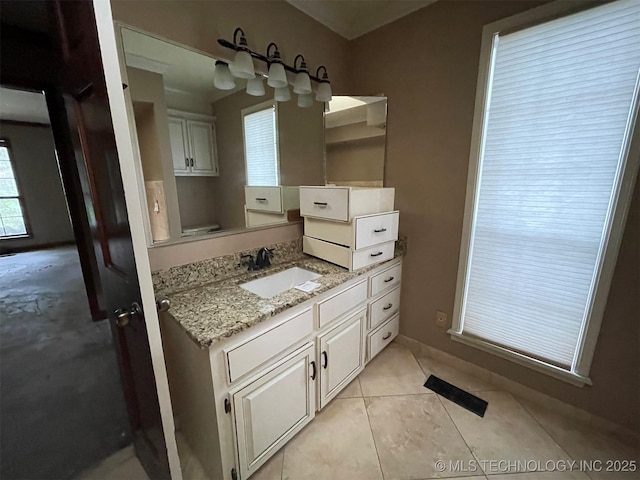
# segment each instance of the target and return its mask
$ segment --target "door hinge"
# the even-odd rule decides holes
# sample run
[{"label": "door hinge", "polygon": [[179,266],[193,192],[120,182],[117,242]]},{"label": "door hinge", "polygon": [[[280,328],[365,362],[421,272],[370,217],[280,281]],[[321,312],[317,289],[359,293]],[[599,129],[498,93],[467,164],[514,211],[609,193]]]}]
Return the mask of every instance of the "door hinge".
[{"label": "door hinge", "polygon": [[224,410],[227,414],[231,412],[231,405],[229,399],[225,398],[224,401]]},{"label": "door hinge", "polygon": [[238,478],[237,473],[235,468],[232,468],[231,471],[231,476],[232,480],[237,480]]}]

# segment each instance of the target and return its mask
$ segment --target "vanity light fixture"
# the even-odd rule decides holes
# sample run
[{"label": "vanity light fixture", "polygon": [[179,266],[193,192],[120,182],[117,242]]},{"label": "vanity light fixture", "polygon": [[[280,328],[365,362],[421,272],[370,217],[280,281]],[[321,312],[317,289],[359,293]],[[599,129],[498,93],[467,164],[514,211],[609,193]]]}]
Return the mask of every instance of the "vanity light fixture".
[{"label": "vanity light fixture", "polygon": [[[233,62],[230,66],[230,71],[235,77],[247,79],[251,79],[255,77],[255,72],[252,58],[244,32],[241,28],[237,28],[234,32],[234,45],[236,49],[236,53]],[[241,36],[239,42],[236,39],[239,32]]]},{"label": "vanity light fixture", "polygon": [[313,104],[313,99],[311,93],[307,93],[309,94],[302,94],[298,95],[298,99],[297,103],[298,107],[305,108],[311,107]]},{"label": "vanity light fixture", "polygon": [[229,65],[225,62],[219,60],[215,62],[214,75],[214,86],[221,90],[231,90],[235,88],[235,82],[233,77],[229,69]]},{"label": "vanity light fixture", "polygon": [[[252,59],[260,60],[268,65],[268,77],[267,84],[276,89],[274,97],[277,101],[288,101],[291,97],[288,88],[288,81],[286,72],[290,72],[295,75],[294,90],[299,95],[298,103],[307,106],[309,101],[307,97],[301,99],[300,96],[308,95],[310,99],[313,92],[311,80],[318,83],[315,99],[316,101],[327,102],[331,100],[332,93],[326,66],[317,67],[316,76],[309,74],[305,60],[302,55],[296,56],[293,67],[288,65],[283,62],[277,45],[273,42],[269,44],[265,55],[249,49],[242,29],[237,28],[234,33],[234,42],[219,38],[217,43],[236,52],[235,60],[231,67],[231,71],[234,75],[250,80],[255,79],[255,72]],[[239,42],[235,41],[239,32],[241,36]],[[299,57],[301,61],[299,67],[297,65]],[[318,77],[323,70],[322,77]]]},{"label": "vanity light fixture", "polygon": [[291,96],[288,85],[283,87],[280,87],[275,89],[274,94],[274,99],[279,102],[285,102],[291,100]]},{"label": "vanity light fixture", "polygon": [[325,66],[321,65],[316,71],[316,77],[320,79],[319,75],[321,68],[324,72],[320,80],[319,81],[319,85],[316,92],[316,101],[329,102],[332,98],[332,92],[330,83],[328,77],[327,71]]},{"label": "vanity light fixture", "polygon": [[[281,59],[280,53],[276,44],[272,42],[267,46],[267,56],[269,64],[267,84],[274,88],[280,88],[288,85],[288,81],[282,60]],[[270,54],[271,47],[274,47],[274,53]]]},{"label": "vanity light fixture", "polygon": [[[294,69],[297,71],[294,83],[294,87],[293,91],[297,94],[311,94],[312,90],[311,85],[309,74],[305,60],[303,56],[299,54],[295,57],[294,62]],[[297,64],[298,59],[302,59],[299,68]]]},{"label": "vanity light fixture", "polygon": [[263,80],[263,76],[257,73],[255,76],[247,81],[246,93],[253,96],[265,96],[265,90]]}]

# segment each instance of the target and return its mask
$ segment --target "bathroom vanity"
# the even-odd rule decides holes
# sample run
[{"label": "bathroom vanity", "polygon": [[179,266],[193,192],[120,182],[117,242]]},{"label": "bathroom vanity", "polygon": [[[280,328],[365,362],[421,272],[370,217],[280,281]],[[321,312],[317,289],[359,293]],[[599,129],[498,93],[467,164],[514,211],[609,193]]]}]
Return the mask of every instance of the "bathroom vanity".
[{"label": "bathroom vanity", "polygon": [[[398,335],[402,257],[398,255],[391,260],[376,266],[350,272],[322,260],[303,256],[287,264],[274,266],[263,272],[245,274],[169,295],[172,303],[171,310],[162,314],[163,339],[169,372],[172,399],[178,428],[212,479],[247,479],[282,447],[363,370],[366,364]],[[321,275],[313,280],[320,285],[310,293],[291,288],[269,298],[263,298],[244,289],[243,283],[263,276],[267,282],[272,274],[289,270],[292,266]]]}]

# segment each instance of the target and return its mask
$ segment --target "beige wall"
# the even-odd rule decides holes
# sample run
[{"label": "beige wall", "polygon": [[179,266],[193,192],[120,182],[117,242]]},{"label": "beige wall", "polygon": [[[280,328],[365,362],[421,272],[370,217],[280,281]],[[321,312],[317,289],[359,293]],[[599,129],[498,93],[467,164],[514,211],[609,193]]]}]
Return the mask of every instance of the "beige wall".
[{"label": "beige wall", "polygon": [[327,178],[328,182],[337,182],[342,183],[352,181],[360,182],[383,181],[385,160],[385,136],[378,136],[354,142],[328,144],[326,148],[326,158]]},{"label": "beige wall", "polygon": [[[446,331],[435,326],[435,310],[443,310],[451,315],[453,309],[464,206],[481,35],[483,25],[533,7],[541,2],[511,1],[439,1],[409,16],[353,41],[351,47],[351,89],[356,92],[384,92],[388,97],[386,185],[396,187],[396,206],[401,211],[400,230],[409,237],[409,253],[404,263],[401,331],[406,335],[484,367],[572,404],[635,429],[639,426],[640,401],[638,275],[638,186],[623,242],[591,372],[593,386],[575,387],[486,353],[452,341]],[[386,68],[379,68],[382,59]]]},{"label": "beige wall", "polygon": [[[139,147],[145,180],[162,180],[165,198],[177,198],[177,189],[173,169],[173,163],[170,144],[167,108],[164,91],[164,83],[161,75],[153,72],[127,67],[127,78],[132,102],[139,112],[147,110],[152,106],[152,116],[136,118],[136,122],[143,126],[142,137],[138,136]],[[181,226],[178,206],[169,201],[166,205],[169,229],[172,237],[177,238],[181,235]],[[150,217],[154,213],[150,211]],[[143,104],[147,104],[146,108]]]},{"label": "beige wall", "polygon": [[215,192],[219,184],[216,177],[202,177],[196,176],[190,177],[176,176],[176,184],[179,204],[180,216],[183,228],[193,227],[216,224],[220,224]]},{"label": "beige wall", "polygon": [[0,122],[0,137],[9,141],[16,175],[25,204],[30,238],[0,240],[0,250],[35,248],[50,244],[70,242],[75,241],[60,177],[51,128],[46,127],[17,125]]}]

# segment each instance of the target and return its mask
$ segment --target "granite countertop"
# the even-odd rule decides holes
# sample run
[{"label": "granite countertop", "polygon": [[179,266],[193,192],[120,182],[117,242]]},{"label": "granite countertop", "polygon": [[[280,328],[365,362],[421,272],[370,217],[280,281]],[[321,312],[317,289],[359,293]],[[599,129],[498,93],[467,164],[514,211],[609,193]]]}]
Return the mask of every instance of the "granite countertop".
[{"label": "granite countertop", "polygon": [[[258,272],[244,272],[235,276],[185,290],[163,293],[171,302],[170,314],[196,343],[204,348],[251,327],[289,308],[293,307],[382,265],[378,264],[351,272],[341,267],[311,256],[302,254],[286,263],[281,263]],[[322,285],[310,293],[291,289],[268,299],[264,299],[239,287],[242,283],[285,270],[295,266],[323,275],[313,281]],[[397,251],[395,258],[402,255],[403,251]]]}]

